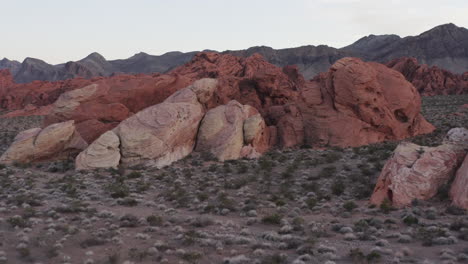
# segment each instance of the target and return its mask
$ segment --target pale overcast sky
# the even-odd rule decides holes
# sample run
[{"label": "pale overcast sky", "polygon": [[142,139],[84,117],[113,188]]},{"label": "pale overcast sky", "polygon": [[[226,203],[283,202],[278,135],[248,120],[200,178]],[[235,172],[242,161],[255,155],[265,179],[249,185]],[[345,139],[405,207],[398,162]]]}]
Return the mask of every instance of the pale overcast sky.
[{"label": "pale overcast sky", "polygon": [[451,22],[459,26],[468,27],[468,0],[273,0],[106,0],[0,0],[1,19],[0,34],[0,58],[4,57],[21,61],[26,57],[40,58],[50,63],[58,63],[80,59],[95,51],[110,59],[126,58],[141,51],[156,55],[175,50],[184,51],[211,49],[222,51],[228,49],[244,49],[252,46],[265,45],[277,48],[283,48],[324,44],[335,47],[346,46],[363,36],[371,34],[397,34],[401,36],[416,35],[435,26]]}]

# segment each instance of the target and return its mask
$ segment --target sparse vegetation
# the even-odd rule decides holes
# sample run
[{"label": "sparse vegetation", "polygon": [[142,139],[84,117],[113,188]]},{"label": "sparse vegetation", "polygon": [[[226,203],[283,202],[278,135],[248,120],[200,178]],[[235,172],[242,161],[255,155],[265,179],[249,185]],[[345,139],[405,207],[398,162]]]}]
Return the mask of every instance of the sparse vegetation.
[{"label": "sparse vegetation", "polygon": [[[105,264],[130,263],[229,263],[290,263],[390,263],[398,258],[401,263],[418,263],[430,258],[435,263],[443,263],[441,250],[454,251],[443,255],[461,263],[458,259],[468,253],[462,248],[468,239],[467,211],[451,205],[448,195],[450,184],[442,187],[436,197],[428,201],[414,200],[409,208],[394,208],[388,198],[380,205],[367,205],[382,167],[399,142],[387,142],[353,148],[335,148],[317,149],[311,146],[299,149],[272,149],[258,160],[217,161],[211,154],[195,152],[183,160],[161,169],[138,167],[79,172],[70,169],[73,164],[68,161],[14,166],[0,166],[0,220],[0,263],[101,263]],[[424,109],[428,119],[439,128],[433,133],[408,139],[428,145],[438,145],[449,127],[466,123],[468,116],[448,116],[444,109],[458,109],[454,102],[466,101],[466,97],[425,98]],[[0,134],[0,150],[4,150],[17,133]]]}]

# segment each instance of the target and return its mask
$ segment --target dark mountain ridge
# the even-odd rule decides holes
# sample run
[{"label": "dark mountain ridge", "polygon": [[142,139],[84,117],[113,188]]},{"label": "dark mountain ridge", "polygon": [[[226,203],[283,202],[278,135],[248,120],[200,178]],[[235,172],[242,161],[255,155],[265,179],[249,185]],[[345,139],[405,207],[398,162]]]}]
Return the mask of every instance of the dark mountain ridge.
[{"label": "dark mountain ridge", "polygon": [[[306,79],[310,79],[319,73],[325,71],[338,59],[349,56],[359,57],[365,60],[386,63],[394,59],[404,57],[415,57],[419,63],[437,67],[459,74],[468,71],[468,29],[451,24],[444,24],[429,30],[417,36],[410,36],[402,38],[396,35],[370,35],[362,38],[350,45],[339,49],[324,45],[314,46],[310,45],[293,48],[275,49],[265,46],[257,46],[242,50],[229,50],[221,52],[243,57],[247,57],[255,53],[261,54],[268,62],[281,67],[288,65],[297,65],[300,71]],[[85,58],[75,62],[71,61],[63,64],[52,65],[38,59],[28,58],[21,63],[4,59],[0,61],[0,69],[10,69],[16,82],[21,83],[31,82],[35,80],[54,81],[78,77],[89,78],[100,76],[107,76],[120,73],[164,73],[191,60],[197,51],[183,53],[175,51],[156,56],[141,52],[127,59],[107,60],[98,53],[92,53]]]}]

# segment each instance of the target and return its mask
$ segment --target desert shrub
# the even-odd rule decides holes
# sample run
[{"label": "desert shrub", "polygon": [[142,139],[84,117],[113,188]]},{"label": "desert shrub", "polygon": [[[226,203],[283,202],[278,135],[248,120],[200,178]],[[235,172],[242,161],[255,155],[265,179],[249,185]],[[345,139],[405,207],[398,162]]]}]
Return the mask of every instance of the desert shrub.
[{"label": "desert shrub", "polygon": [[418,218],[412,215],[408,215],[404,217],[403,220],[404,223],[409,226],[418,224],[419,222]]},{"label": "desert shrub", "polygon": [[437,230],[429,230],[423,227],[421,227],[417,230],[416,237],[422,241],[422,245],[425,246],[433,246],[434,244],[434,239],[445,235],[445,232],[440,228],[435,229]]},{"label": "desert shrub", "polygon": [[186,246],[190,246],[194,244],[195,243],[197,239],[201,238],[201,234],[194,230],[189,230],[183,234],[182,243],[182,244]]},{"label": "desert shrub", "polygon": [[117,202],[119,205],[132,207],[138,205],[138,201],[135,199],[130,197],[126,197],[122,199],[117,201]]},{"label": "desert shrub", "polygon": [[137,171],[134,171],[130,173],[127,176],[128,179],[134,179],[139,178],[143,176],[141,172]]},{"label": "desert shrub", "polygon": [[101,238],[95,237],[94,236],[89,238],[88,238],[79,243],[82,248],[87,248],[91,247],[98,246],[106,244],[106,240]]},{"label": "desert shrub", "polygon": [[184,260],[190,263],[197,263],[197,262],[201,257],[202,259],[202,254],[198,252],[194,251],[190,251],[188,252],[184,252],[181,257]]},{"label": "desert shrub", "polygon": [[201,152],[200,157],[203,161],[216,161],[217,159],[211,152],[205,151],[206,152]]},{"label": "desert shrub", "polygon": [[120,218],[120,226],[123,227],[128,227],[132,228],[133,227],[137,227],[138,225],[138,218],[134,215],[130,214],[126,214]]},{"label": "desert shrub", "polygon": [[446,213],[453,215],[464,215],[466,214],[466,210],[462,208],[452,205],[451,205],[446,208]]},{"label": "desert shrub", "polygon": [[380,207],[380,209],[383,213],[388,214],[391,210],[395,210],[394,209],[390,200],[386,198],[385,198],[382,203],[381,202],[379,209]]},{"label": "desert shrub", "polygon": [[141,262],[145,260],[149,255],[148,251],[144,249],[130,248],[128,252],[128,257],[129,255],[130,259],[135,260],[139,262]]},{"label": "desert shrub", "polygon": [[339,195],[343,194],[343,193],[345,189],[345,185],[343,181],[339,179],[333,182],[331,188],[333,194],[335,195]]},{"label": "desert shrub", "polygon": [[367,255],[363,253],[361,249],[359,248],[354,248],[350,250],[349,255],[353,262],[353,263],[366,264],[377,263],[381,260],[381,255],[377,252],[373,251]]},{"label": "desert shrub", "polygon": [[323,168],[321,172],[320,172],[318,176],[320,177],[318,178],[329,178],[333,176],[336,171],[336,167],[332,166],[327,167]]},{"label": "desert shrub", "polygon": [[163,222],[163,218],[161,216],[151,215],[146,218],[147,223],[151,226],[162,226]]},{"label": "desert shrub", "polygon": [[277,225],[281,224],[282,216],[280,214],[276,213],[273,214],[265,216],[261,219],[262,223],[266,224]]},{"label": "desert shrub", "polygon": [[347,211],[350,212],[359,206],[354,202],[353,201],[349,201],[343,204],[343,208]]},{"label": "desert shrub", "polygon": [[285,255],[275,254],[273,255],[266,256],[261,260],[261,264],[283,264],[287,263],[287,259]]},{"label": "desert shrub", "polygon": [[248,166],[244,163],[239,163],[237,166],[237,171],[239,174],[243,174],[248,172]]},{"label": "desert shrub", "polygon": [[128,186],[124,182],[120,180],[116,180],[116,181],[106,186],[107,191],[109,192],[111,197],[116,199],[117,198],[122,198],[126,197],[130,194],[130,190]]},{"label": "desert shrub", "polygon": [[310,209],[314,208],[317,204],[318,202],[316,198],[310,197],[306,199],[305,202],[306,203],[308,208]]},{"label": "desert shrub", "polygon": [[270,159],[265,156],[263,156],[263,157],[259,159],[258,163],[260,167],[260,169],[267,172],[271,172],[274,166],[274,162],[270,161],[272,160]]},{"label": "desert shrub", "polygon": [[17,215],[12,217],[11,217],[7,219],[7,221],[10,225],[10,226],[14,228],[15,227],[23,228],[30,227],[31,225],[31,224],[28,220],[23,218],[24,217],[18,216]]},{"label": "desert shrub", "polygon": [[339,153],[334,152],[330,152],[326,154],[325,153],[324,160],[327,163],[333,163],[341,159],[342,157],[343,156]]},{"label": "desert shrub", "polygon": [[214,224],[214,222],[211,218],[205,217],[197,217],[192,221],[191,225],[195,227],[205,227],[210,226]]}]

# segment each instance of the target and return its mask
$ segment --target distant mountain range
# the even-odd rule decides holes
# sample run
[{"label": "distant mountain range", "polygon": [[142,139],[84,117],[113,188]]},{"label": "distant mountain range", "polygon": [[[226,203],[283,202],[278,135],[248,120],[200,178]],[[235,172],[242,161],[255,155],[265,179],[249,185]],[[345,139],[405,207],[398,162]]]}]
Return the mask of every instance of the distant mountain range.
[{"label": "distant mountain range", "polygon": [[[419,35],[402,38],[396,35],[372,35],[364,37],[349,46],[339,49],[323,45],[317,46],[306,46],[284,49],[275,49],[265,46],[253,47],[245,50],[227,51],[222,52],[244,57],[259,53],[269,62],[278,66],[297,65],[304,77],[308,79],[312,78],[318,73],[327,71],[330,66],[338,59],[349,56],[359,57],[365,60],[386,63],[394,59],[402,57],[414,57],[421,63],[439,67],[455,73],[462,73],[468,71],[468,29],[451,24],[445,24],[436,27]],[[158,56],[143,53],[139,53],[127,59],[115,60],[106,60],[101,54],[93,53],[81,60],[75,62],[71,61],[64,64],[52,65],[38,59],[27,58],[21,63],[17,61],[11,61],[6,58],[0,61],[0,69],[10,69],[16,82],[24,83],[36,80],[55,81],[79,77],[90,78],[100,76],[108,76],[121,73],[164,73],[191,60],[197,51],[184,53],[180,52],[171,52]]]}]

